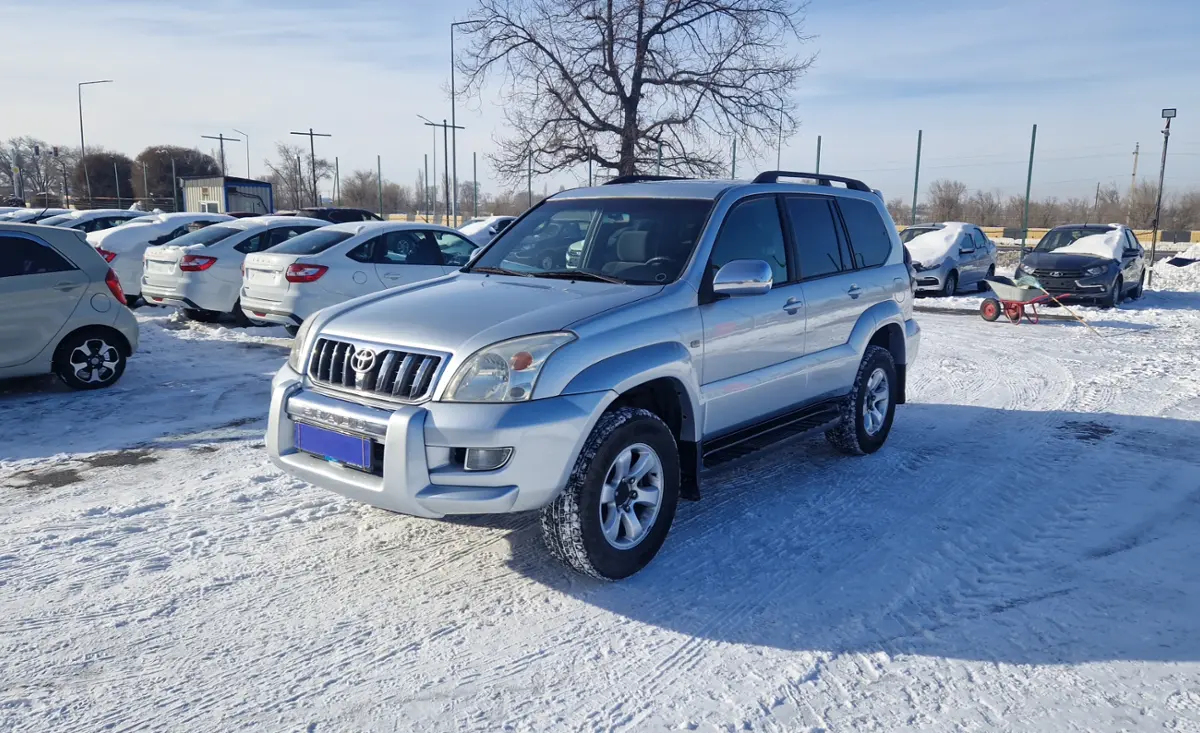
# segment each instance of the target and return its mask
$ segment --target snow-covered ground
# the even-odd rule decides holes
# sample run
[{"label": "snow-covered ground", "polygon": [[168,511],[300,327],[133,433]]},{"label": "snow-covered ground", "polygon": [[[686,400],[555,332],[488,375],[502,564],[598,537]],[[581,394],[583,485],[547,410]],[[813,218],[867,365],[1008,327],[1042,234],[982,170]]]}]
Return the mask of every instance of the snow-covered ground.
[{"label": "snow-covered ground", "polygon": [[286,355],[284,334],[176,324],[155,310],[140,310],[144,347],[117,388],[82,396],[36,381],[0,388],[0,731],[176,730],[717,731],[1200,730],[1200,293],[1149,293],[1142,303],[1095,317],[1100,337],[1071,322],[1014,327],[968,314],[921,314],[925,337],[910,396],[883,451],[862,459],[841,458],[818,439],[793,443],[707,479],[700,503],[684,503],[664,551],[645,571],[625,582],[605,585],[573,575],[547,558],[532,516],[427,521],[366,508],[279,474],[265,459],[262,442],[269,376]]}]

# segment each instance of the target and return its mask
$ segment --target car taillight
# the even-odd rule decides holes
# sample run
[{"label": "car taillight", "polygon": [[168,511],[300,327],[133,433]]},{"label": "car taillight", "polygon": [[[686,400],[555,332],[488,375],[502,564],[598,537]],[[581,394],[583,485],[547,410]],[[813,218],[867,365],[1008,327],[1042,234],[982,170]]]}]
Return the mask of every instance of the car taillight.
[{"label": "car taillight", "polygon": [[109,267],[105,279],[105,283],[113,296],[120,304],[127,304],[125,296],[116,273]]},{"label": "car taillight", "polygon": [[322,277],[329,268],[325,266],[319,265],[292,264],[286,269],[285,277],[288,282],[297,283],[306,283],[315,281]]},{"label": "car taillight", "polygon": [[106,262],[110,263],[114,260],[117,255],[116,253],[106,250],[102,248],[97,248],[97,252],[104,258]]},{"label": "car taillight", "polygon": [[216,262],[218,258],[195,255],[185,255],[180,261],[180,270],[191,272],[206,270]]}]

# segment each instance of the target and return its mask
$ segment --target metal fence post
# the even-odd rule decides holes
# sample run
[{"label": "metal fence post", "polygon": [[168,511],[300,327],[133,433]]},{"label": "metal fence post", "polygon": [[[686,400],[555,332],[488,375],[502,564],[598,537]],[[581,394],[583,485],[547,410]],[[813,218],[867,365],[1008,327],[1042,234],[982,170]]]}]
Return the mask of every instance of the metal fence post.
[{"label": "metal fence post", "polygon": [[1036,142],[1037,125],[1035,123],[1032,128],[1030,153],[1028,167],[1022,230],[1022,237],[1021,254],[1023,255],[1025,248],[1027,244],[1031,186]]},{"label": "metal fence post", "polygon": [[381,169],[381,156],[377,154],[377,183],[378,197],[379,215],[381,219],[384,218],[383,191]]},{"label": "metal fence post", "polygon": [[916,165],[914,177],[914,189],[910,225],[916,225],[917,207],[917,202],[919,190],[919,177],[922,146],[923,130],[918,130],[917,150]]},{"label": "metal fence post", "polygon": [[817,139],[816,158],[816,167],[815,172],[819,174],[820,172],[821,161],[822,147],[822,136],[819,135]]},{"label": "metal fence post", "polygon": [[119,182],[119,176],[118,167],[115,160],[113,165],[114,169],[114,180],[116,188],[116,192],[117,208],[121,208],[121,198]]}]

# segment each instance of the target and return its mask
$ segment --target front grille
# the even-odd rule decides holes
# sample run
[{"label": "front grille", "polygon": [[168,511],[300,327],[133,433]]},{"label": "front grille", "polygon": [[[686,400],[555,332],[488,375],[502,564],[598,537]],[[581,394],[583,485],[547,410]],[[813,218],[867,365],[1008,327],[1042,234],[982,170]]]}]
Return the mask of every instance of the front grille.
[{"label": "front grille", "polygon": [[1046,268],[1048,269],[1035,269],[1032,274],[1037,278],[1056,278],[1068,280],[1072,280],[1077,279],[1083,276],[1082,271],[1076,270],[1057,270]]},{"label": "front grille", "polygon": [[339,340],[319,338],[310,357],[308,374],[315,383],[390,399],[406,401],[418,401],[429,395],[442,360],[440,356],[395,349],[375,350]]}]

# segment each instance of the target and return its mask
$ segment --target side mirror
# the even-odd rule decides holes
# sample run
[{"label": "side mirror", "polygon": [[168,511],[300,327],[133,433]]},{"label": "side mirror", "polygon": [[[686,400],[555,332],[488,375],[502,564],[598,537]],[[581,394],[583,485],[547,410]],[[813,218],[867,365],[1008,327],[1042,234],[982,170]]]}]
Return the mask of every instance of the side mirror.
[{"label": "side mirror", "polygon": [[468,257],[467,261],[464,266],[468,266],[474,263],[483,252],[483,247],[476,247],[471,253]]},{"label": "side mirror", "polygon": [[490,235],[494,236],[498,233],[499,229],[495,226],[494,225],[490,227],[489,227],[487,231]]},{"label": "side mirror", "polygon": [[713,294],[728,296],[738,296],[761,295],[771,291],[773,283],[773,274],[769,264],[761,260],[740,259],[731,261],[719,269],[713,280]]},{"label": "side mirror", "polygon": [[959,249],[959,254],[971,254],[975,252],[975,248],[968,248],[964,247]]}]

